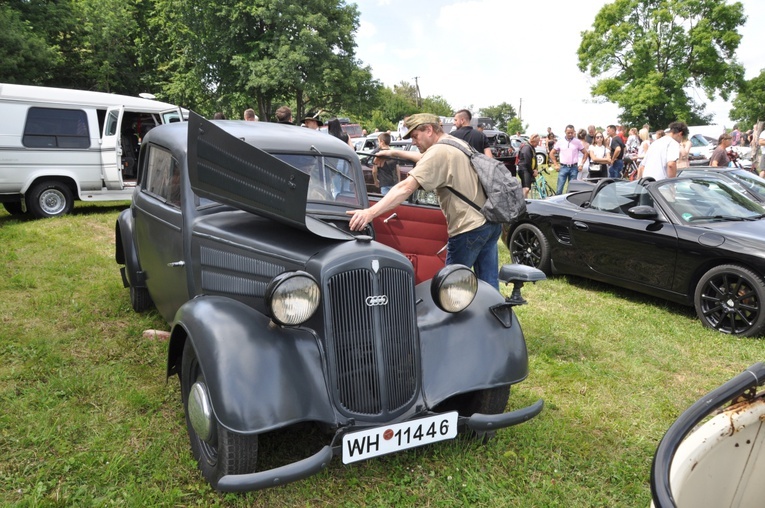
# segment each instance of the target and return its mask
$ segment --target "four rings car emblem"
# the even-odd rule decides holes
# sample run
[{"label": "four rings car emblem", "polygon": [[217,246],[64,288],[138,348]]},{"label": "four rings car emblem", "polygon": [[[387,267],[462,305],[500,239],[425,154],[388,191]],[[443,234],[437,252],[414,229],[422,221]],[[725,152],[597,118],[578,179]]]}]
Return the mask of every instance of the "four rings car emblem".
[{"label": "four rings car emblem", "polygon": [[366,305],[371,307],[376,306],[383,306],[388,304],[388,297],[385,295],[380,295],[378,296],[371,296],[367,297],[365,301]]}]

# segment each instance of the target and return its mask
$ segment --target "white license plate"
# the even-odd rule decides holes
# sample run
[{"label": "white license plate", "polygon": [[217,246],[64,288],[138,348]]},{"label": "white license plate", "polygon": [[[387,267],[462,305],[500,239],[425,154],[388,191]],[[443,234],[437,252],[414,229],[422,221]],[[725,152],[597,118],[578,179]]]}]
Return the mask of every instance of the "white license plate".
[{"label": "white license plate", "polygon": [[416,447],[436,442],[456,438],[457,432],[458,412],[451,412],[433,416],[347,434],[343,438],[343,463],[347,464],[402,450]]}]

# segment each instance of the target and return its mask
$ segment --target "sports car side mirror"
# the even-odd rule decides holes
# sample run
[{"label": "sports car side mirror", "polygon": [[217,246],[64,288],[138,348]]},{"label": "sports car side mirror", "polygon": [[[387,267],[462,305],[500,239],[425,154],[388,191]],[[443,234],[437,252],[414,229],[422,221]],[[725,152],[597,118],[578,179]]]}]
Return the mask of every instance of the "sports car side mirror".
[{"label": "sports car side mirror", "polygon": [[526,265],[516,264],[507,264],[500,267],[499,277],[499,281],[506,284],[513,282],[513,287],[512,294],[506,298],[506,302],[512,305],[521,305],[527,303],[525,299],[521,296],[521,289],[526,282],[535,282],[546,279],[545,273],[538,269]]},{"label": "sports car side mirror", "polygon": [[635,219],[648,220],[654,220],[658,218],[658,213],[655,208],[645,205],[642,205],[633,207],[628,210],[628,216]]}]

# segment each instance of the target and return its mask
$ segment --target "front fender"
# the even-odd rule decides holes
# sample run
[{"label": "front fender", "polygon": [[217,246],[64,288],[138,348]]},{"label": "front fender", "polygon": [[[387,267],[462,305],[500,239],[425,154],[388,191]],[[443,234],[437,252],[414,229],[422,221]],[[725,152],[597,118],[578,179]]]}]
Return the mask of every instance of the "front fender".
[{"label": "front fender", "polygon": [[137,274],[140,270],[140,266],[134,240],[134,222],[132,214],[132,209],[128,208],[120,212],[116,222],[115,239],[115,259],[117,263],[125,265],[125,277],[130,286],[135,287],[145,287],[144,283],[139,283]]},{"label": "front fender", "polygon": [[219,423],[233,431],[241,433],[259,433],[303,421],[317,421],[332,424],[337,420],[329,399],[319,341],[311,331],[306,329],[279,327],[263,314],[240,302],[220,296],[202,296],[189,301],[178,310],[174,324],[168,359],[169,372],[173,371],[185,339],[191,341],[206,381],[212,407]]},{"label": "front fender", "polygon": [[452,314],[440,310],[430,297],[430,282],[422,283],[416,287],[416,296],[423,301],[417,306],[417,312],[422,354],[422,377],[423,395],[430,408],[453,395],[503,385],[518,383],[528,376],[528,357],[524,335],[514,313],[507,307],[512,317],[510,326],[506,327],[491,312],[490,307],[504,304],[505,300],[497,290],[480,280],[478,290],[474,300],[468,308],[460,313]]}]

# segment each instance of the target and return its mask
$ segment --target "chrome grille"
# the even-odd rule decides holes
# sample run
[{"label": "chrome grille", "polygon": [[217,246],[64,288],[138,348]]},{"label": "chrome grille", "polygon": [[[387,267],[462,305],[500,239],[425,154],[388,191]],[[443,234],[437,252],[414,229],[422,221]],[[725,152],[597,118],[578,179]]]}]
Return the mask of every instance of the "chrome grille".
[{"label": "chrome grille", "polygon": [[[332,356],[333,378],[339,403],[348,413],[364,415],[389,415],[406,407],[416,394],[418,383],[418,357],[412,276],[407,271],[395,268],[383,268],[376,275],[372,270],[361,269],[345,272],[332,277],[328,282],[328,290],[331,330],[328,334],[328,352]],[[367,305],[369,296],[387,296],[387,305]]]}]

